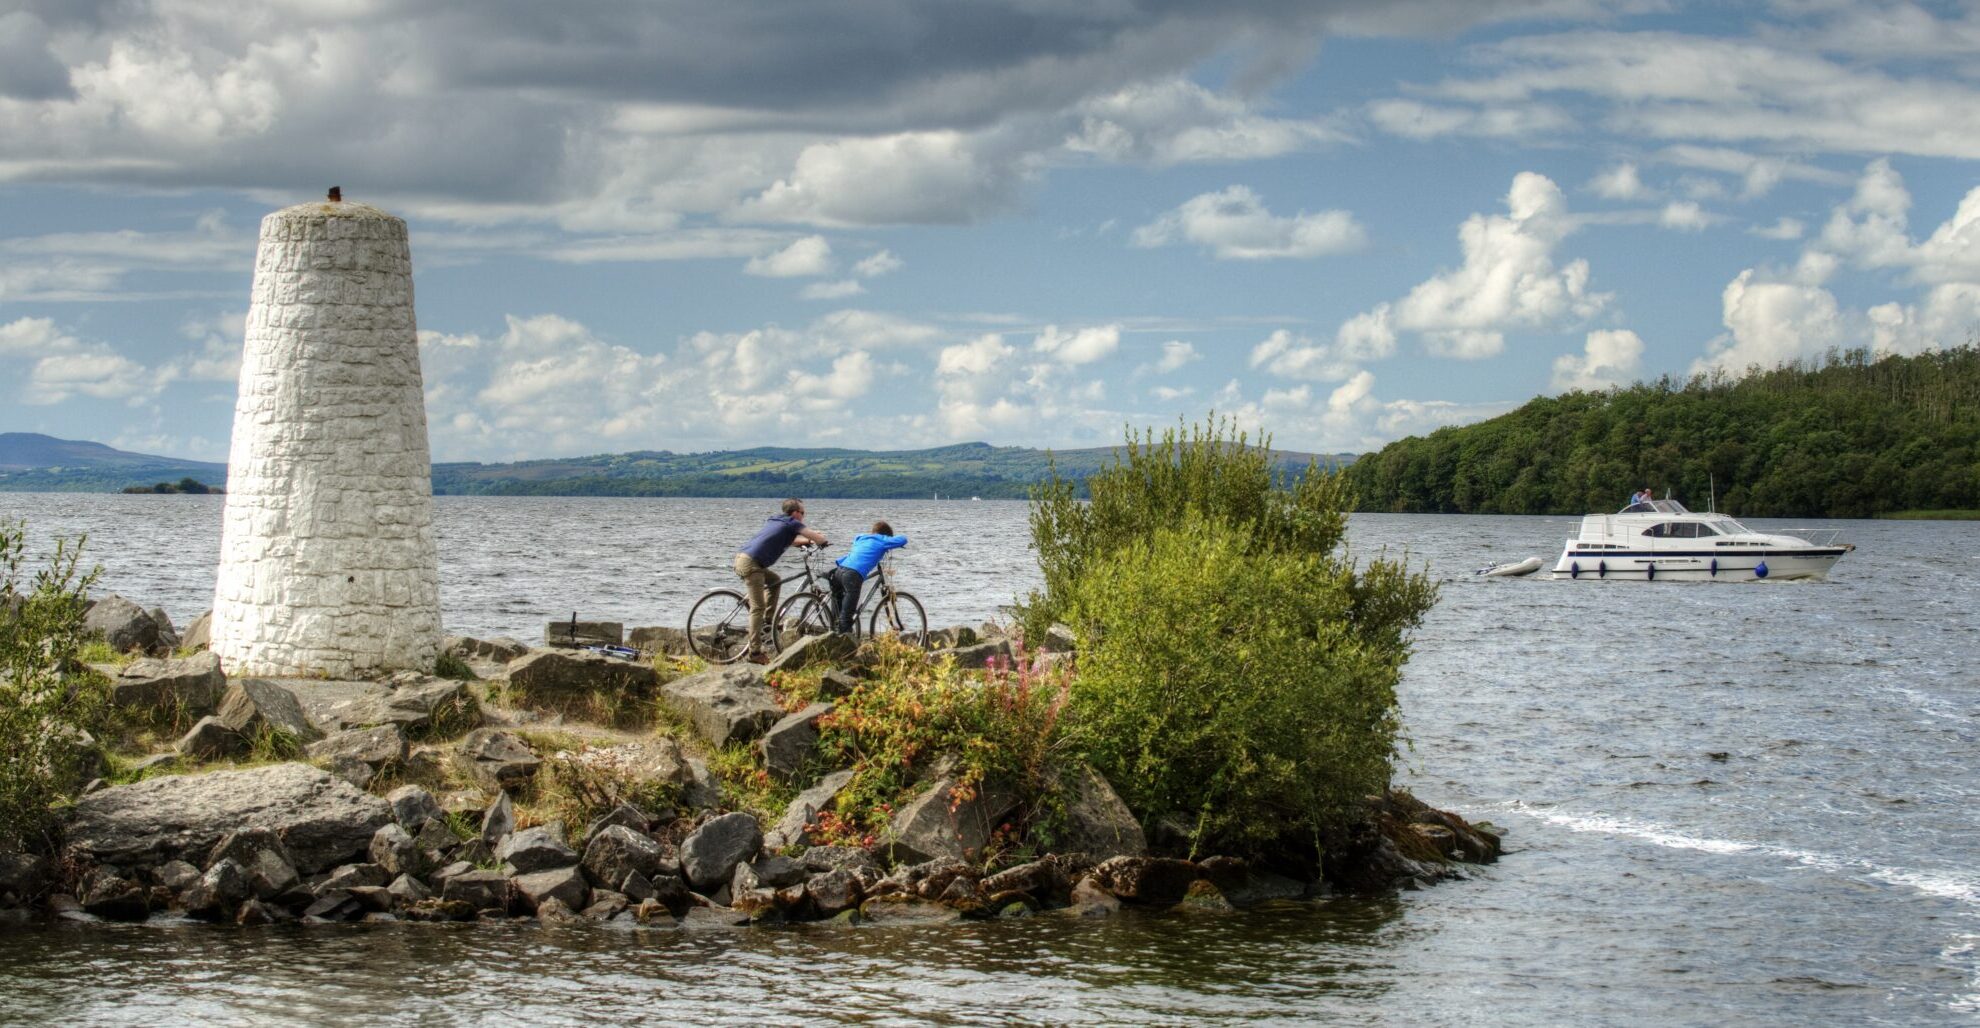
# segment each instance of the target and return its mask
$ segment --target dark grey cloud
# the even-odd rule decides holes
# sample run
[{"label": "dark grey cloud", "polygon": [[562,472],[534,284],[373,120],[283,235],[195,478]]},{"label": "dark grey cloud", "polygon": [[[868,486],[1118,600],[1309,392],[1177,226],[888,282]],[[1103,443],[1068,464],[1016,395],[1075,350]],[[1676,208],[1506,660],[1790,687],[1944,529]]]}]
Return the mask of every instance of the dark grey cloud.
[{"label": "dark grey cloud", "polygon": [[73,96],[67,66],[49,51],[49,33],[47,25],[31,11],[17,10],[0,14],[0,97],[28,101],[61,99]]}]

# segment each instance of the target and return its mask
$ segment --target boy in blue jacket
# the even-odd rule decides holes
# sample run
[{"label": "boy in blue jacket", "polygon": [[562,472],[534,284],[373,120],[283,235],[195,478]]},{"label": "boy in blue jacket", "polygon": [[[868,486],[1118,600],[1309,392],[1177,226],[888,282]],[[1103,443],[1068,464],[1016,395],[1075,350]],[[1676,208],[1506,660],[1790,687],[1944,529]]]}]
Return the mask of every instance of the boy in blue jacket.
[{"label": "boy in blue jacket", "polygon": [[871,532],[857,535],[854,539],[847,555],[836,562],[828,577],[837,616],[834,630],[839,633],[851,633],[864,579],[875,570],[888,551],[907,545],[908,539],[903,535],[895,535],[890,525],[883,520],[874,522]]}]

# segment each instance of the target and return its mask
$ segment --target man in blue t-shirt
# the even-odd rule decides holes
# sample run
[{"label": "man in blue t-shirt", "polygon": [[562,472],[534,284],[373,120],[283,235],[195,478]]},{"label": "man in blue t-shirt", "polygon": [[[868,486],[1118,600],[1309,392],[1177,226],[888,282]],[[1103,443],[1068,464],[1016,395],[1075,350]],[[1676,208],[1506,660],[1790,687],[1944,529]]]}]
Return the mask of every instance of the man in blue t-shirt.
[{"label": "man in blue t-shirt", "polygon": [[803,524],[804,508],[803,501],[793,498],[782,501],[781,514],[770,517],[756,535],[735,555],[734,570],[745,583],[750,611],[750,639],[747,659],[760,663],[768,662],[765,629],[774,615],[781,583],[773,567],[790,545],[800,540],[813,545],[827,545],[827,537]]},{"label": "man in blue t-shirt", "polygon": [[829,575],[828,579],[837,613],[835,631],[844,634],[852,632],[864,577],[872,573],[888,551],[907,545],[908,539],[903,535],[894,535],[891,526],[884,520],[874,522],[871,532],[856,536],[847,555],[836,562]]}]

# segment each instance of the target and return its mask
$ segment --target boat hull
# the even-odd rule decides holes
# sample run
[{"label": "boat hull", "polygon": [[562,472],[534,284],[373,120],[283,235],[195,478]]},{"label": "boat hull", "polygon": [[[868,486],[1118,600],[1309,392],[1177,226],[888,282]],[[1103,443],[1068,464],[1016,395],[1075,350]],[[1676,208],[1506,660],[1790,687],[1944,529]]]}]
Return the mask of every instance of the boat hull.
[{"label": "boat hull", "polygon": [[1605,581],[1785,581],[1824,578],[1848,547],[1830,547],[1762,550],[1745,548],[1736,553],[1699,551],[1679,552],[1634,552],[1610,550],[1578,550],[1570,545],[1551,572],[1553,579]]}]

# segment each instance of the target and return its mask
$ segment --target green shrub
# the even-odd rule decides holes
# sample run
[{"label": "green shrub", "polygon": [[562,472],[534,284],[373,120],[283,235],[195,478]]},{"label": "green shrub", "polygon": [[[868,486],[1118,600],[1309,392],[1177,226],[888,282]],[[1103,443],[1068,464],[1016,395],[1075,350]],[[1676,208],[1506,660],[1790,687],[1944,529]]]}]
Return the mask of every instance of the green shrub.
[{"label": "green shrub", "polygon": [[1092,501],[1081,502],[1076,483],[1058,478],[1055,468],[1050,480],[1033,493],[1029,522],[1046,588],[1032,594],[1021,614],[1025,630],[1036,634],[1061,617],[1085,568],[1160,526],[1176,524],[1192,510],[1242,528],[1253,548],[1268,552],[1330,554],[1343,537],[1349,501],[1340,477],[1314,466],[1291,481],[1278,481],[1271,464],[1269,436],[1253,441],[1230,422],[1213,418],[1208,425],[1165,430],[1158,440],[1151,428],[1143,434],[1130,430],[1112,465],[1084,480]]},{"label": "green shrub", "polygon": [[97,756],[96,736],[103,732],[108,710],[106,682],[78,661],[85,644],[83,626],[87,591],[101,569],[78,573],[81,542],[59,541],[48,566],[24,581],[25,525],[0,521],[0,741],[0,839],[32,844],[47,843],[55,826],[53,807],[73,789]]},{"label": "green shrub", "polygon": [[462,681],[476,681],[479,677],[462,658],[450,652],[445,652],[437,656],[433,673],[437,677]]},{"label": "green shrub", "polygon": [[[1395,690],[1405,652],[1380,632],[1371,637],[1355,624],[1355,575],[1323,556],[1259,553],[1242,529],[1194,513],[1174,527],[1162,527],[1087,568],[1075,588],[1070,618],[1085,639],[1070,709],[1075,743],[1146,824],[1170,818],[1186,827],[1199,851],[1248,854],[1269,852],[1282,843],[1320,839],[1362,816],[1362,798],[1382,791],[1389,781],[1398,726]],[[1406,578],[1404,591],[1427,607],[1427,583]]]}]

